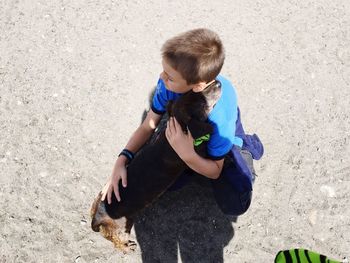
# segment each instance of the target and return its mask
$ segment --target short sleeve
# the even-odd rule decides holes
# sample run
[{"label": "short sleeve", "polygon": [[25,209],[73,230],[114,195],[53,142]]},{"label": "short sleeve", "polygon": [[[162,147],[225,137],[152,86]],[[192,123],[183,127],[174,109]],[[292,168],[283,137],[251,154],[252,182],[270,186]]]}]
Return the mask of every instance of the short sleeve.
[{"label": "short sleeve", "polygon": [[221,127],[219,127],[212,123],[213,127],[214,127],[214,131],[208,144],[207,149],[208,154],[210,159],[217,160],[223,159],[229,152],[233,146],[233,144],[229,131],[233,132],[232,131],[233,128],[232,125],[226,125],[225,129],[221,129]]},{"label": "short sleeve", "polygon": [[166,110],[167,103],[171,100],[175,100],[182,94],[178,94],[171,91],[167,90],[164,83],[162,79],[159,79],[157,84],[153,98],[151,107],[152,111],[158,114],[164,114]]}]

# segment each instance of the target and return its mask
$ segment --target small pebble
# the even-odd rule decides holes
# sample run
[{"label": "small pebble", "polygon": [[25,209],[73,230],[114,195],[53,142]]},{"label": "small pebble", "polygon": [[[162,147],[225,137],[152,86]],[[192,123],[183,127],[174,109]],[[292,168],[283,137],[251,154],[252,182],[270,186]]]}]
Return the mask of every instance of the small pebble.
[{"label": "small pebble", "polygon": [[316,224],[317,216],[317,210],[312,210],[310,213],[308,218],[310,223],[312,224],[310,225],[314,225]]},{"label": "small pebble", "polygon": [[327,196],[332,198],[336,196],[334,188],[331,187],[326,185],[322,185],[320,188],[320,190],[323,194],[327,195]]},{"label": "small pebble", "polygon": [[42,178],[49,176],[47,175],[49,174],[45,171],[41,172],[40,171],[39,176]]}]

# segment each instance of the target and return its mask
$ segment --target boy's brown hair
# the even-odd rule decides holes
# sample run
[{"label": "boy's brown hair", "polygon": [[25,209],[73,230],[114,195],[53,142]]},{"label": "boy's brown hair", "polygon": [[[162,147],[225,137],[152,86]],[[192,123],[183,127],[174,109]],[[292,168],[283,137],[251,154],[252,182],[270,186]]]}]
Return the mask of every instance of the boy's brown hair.
[{"label": "boy's brown hair", "polygon": [[214,80],[220,72],[225,59],[224,48],[218,35],[214,32],[208,29],[200,28],[201,29],[196,29],[185,32],[170,39],[165,42],[161,50],[163,59],[172,67],[181,74],[181,75],[187,82],[187,84],[196,84],[203,81],[208,82]]}]

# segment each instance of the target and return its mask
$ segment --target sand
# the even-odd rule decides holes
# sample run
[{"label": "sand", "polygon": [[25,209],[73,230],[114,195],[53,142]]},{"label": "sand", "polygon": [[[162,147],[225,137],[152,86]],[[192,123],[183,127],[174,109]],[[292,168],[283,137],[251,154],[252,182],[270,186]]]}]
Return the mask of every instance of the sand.
[{"label": "sand", "polygon": [[[255,262],[272,262],[278,250],[300,247],[311,249],[337,259],[350,258],[350,110],[350,2],[345,0],[267,1],[97,1],[21,1],[3,0],[0,4],[0,142],[0,262]],[[236,86],[244,125],[247,133],[257,133],[265,144],[265,156],[255,164],[258,175],[254,188],[253,202],[248,212],[236,220],[222,214],[216,205],[210,189],[193,183],[177,192],[168,193],[140,215],[131,235],[138,240],[137,250],[132,255],[125,255],[115,250],[112,244],[90,229],[89,208],[94,198],[108,178],[117,155],[140,122],[142,113],[148,106],[148,94],[156,83],[161,69],[159,48],[166,39],[180,32],[197,27],[207,27],[218,32],[226,48],[226,61],[222,71]]]}]

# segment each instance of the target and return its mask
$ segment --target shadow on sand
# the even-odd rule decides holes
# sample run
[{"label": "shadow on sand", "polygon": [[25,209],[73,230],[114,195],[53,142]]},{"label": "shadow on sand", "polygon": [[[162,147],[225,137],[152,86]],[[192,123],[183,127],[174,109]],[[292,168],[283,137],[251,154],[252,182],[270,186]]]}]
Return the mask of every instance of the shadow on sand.
[{"label": "shadow on sand", "polygon": [[182,262],[223,262],[223,249],[234,236],[234,230],[232,226],[232,222],[236,222],[237,218],[224,215],[216,205],[209,182],[196,176],[191,182],[181,189],[174,191],[168,191],[157,201],[150,207],[146,209],[135,218],[135,232],[142,254],[142,259],[144,263],[165,262],[170,263],[179,261],[178,256],[180,256]]}]

